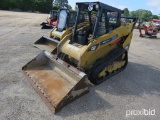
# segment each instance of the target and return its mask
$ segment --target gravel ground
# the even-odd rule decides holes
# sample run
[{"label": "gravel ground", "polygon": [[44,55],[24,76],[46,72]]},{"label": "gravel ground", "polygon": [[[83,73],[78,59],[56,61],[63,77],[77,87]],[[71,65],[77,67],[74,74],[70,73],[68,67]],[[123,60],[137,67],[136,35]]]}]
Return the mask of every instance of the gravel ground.
[{"label": "gravel ground", "polygon": [[[83,120],[87,119],[94,120],[123,120],[127,119],[136,120],[156,120],[160,119],[160,50],[160,39],[154,39],[139,38],[138,30],[134,30],[134,33],[130,49],[129,56],[129,63],[126,69],[122,72],[111,78],[105,82],[97,86],[91,86],[89,94],[86,95],[75,101],[64,108],[57,114],[53,114],[44,103],[42,100],[27,81],[21,71],[22,66],[23,66],[38,54],[40,50],[33,47],[33,43],[43,35],[49,36],[49,30],[41,30],[39,24],[44,21],[48,15],[46,14],[26,13],[18,12],[0,11],[0,119],[5,120],[9,119],[14,120],[20,119],[21,120],[25,119],[44,120],[60,120],[64,119],[69,120],[74,119]],[[144,110],[142,109],[151,110],[155,110],[155,115],[150,116],[140,115],[129,115],[130,110]],[[157,36],[160,38],[160,34]]]}]

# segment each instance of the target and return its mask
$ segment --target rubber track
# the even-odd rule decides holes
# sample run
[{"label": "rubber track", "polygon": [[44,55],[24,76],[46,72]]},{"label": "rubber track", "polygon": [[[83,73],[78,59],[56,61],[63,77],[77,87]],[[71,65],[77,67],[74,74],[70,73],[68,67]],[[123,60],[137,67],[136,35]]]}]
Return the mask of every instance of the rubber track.
[{"label": "rubber track", "polygon": [[[100,59],[94,64],[90,70],[89,77],[90,81],[94,84],[99,84],[112,76],[120,72],[125,69],[126,66],[128,62],[128,58],[127,51],[123,48],[119,48],[111,52],[104,58]],[[104,78],[100,80],[99,78],[98,77],[98,74],[107,66],[112,62],[114,61],[124,53],[126,52],[126,58],[125,56],[126,60],[126,63],[124,67],[123,67],[117,71]],[[98,79],[99,79],[98,81],[97,79]]]}]

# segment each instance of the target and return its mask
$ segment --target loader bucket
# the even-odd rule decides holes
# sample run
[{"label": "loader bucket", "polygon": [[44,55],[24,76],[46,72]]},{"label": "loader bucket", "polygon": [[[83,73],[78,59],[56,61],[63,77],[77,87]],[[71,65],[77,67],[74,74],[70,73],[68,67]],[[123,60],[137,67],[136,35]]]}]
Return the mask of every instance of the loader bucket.
[{"label": "loader bucket", "polygon": [[51,25],[46,22],[42,22],[40,25],[42,26],[41,29],[53,29],[54,26]]},{"label": "loader bucket", "polygon": [[42,24],[41,30],[42,29],[53,29],[55,27],[47,23],[46,24]]},{"label": "loader bucket", "polygon": [[27,64],[22,68],[23,73],[27,76],[28,80],[37,92],[42,98],[46,104],[50,109],[52,111],[55,113],[62,109],[63,107],[81,96],[89,92],[87,75],[74,67],[61,60],[57,58],[52,54],[46,51],[43,51],[34,59]]},{"label": "loader bucket", "polygon": [[35,45],[34,46],[42,50],[45,50],[51,52],[54,50],[59,42],[59,41],[49,37],[43,36],[33,44]]},{"label": "loader bucket", "polygon": [[47,23],[43,22],[40,24],[41,26],[45,24]]}]

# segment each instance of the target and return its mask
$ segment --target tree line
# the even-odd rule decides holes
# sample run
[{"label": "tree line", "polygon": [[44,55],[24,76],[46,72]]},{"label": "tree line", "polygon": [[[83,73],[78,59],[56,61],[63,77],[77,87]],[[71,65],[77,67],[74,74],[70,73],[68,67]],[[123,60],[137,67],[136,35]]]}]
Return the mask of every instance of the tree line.
[{"label": "tree line", "polygon": [[[33,11],[31,12],[38,11],[44,13],[48,13],[53,9],[58,9],[63,7],[67,7],[68,9],[72,9],[72,7],[68,4],[68,0],[1,0],[0,5],[0,9],[5,10],[9,10],[18,9],[22,11]],[[144,21],[148,21],[152,19],[160,19],[159,16],[155,15],[153,15],[151,11],[142,9],[139,9],[135,11],[132,11],[130,12],[127,7],[126,9],[125,7],[123,16],[128,16],[135,17],[135,16],[139,17],[140,20]]]},{"label": "tree line", "polygon": [[125,7],[123,16],[126,16],[137,17],[142,21],[149,21],[153,19],[160,19],[158,15],[153,15],[151,11],[142,9],[139,9],[135,11],[132,11],[130,12],[127,7],[126,9]]},{"label": "tree line", "polygon": [[53,9],[58,9],[62,7],[63,6],[64,8],[65,4],[69,9],[73,9],[72,8],[69,4],[68,6],[68,0],[1,0],[0,5],[0,9],[3,10],[9,10],[18,9],[22,11],[33,11],[31,12],[38,11],[44,13],[49,13],[49,11],[51,11]]}]

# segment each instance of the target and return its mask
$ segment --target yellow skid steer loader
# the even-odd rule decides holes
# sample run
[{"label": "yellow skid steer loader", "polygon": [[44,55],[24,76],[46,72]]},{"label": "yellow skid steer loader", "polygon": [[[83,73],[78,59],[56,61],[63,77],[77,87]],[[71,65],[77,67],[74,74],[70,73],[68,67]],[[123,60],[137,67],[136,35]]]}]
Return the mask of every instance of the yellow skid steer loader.
[{"label": "yellow skid steer loader", "polygon": [[[35,58],[23,67],[22,69],[24,73],[27,77],[29,81],[38,93],[53,112],[57,112],[61,109],[66,105],[76,99],[85,94],[89,91],[88,85],[90,80],[92,84],[99,84],[114,75],[125,69],[127,65],[128,61],[128,52],[132,37],[133,31],[137,18],[127,17],[120,17],[123,11],[114,7],[104,4],[100,2],[82,2],[76,4],[78,8],[76,17],[75,24],[72,30],[72,34],[68,34],[63,38],[52,52],[48,51],[43,51]],[[84,19],[89,21],[89,25],[86,26],[85,24],[78,28],[79,21],[82,12],[86,13]]]},{"label": "yellow skid steer loader", "polygon": [[[34,46],[42,50],[46,50],[50,52],[51,52],[55,49],[57,45],[60,41],[61,40],[67,35],[72,33],[72,28],[74,25],[76,17],[76,11],[72,11],[67,9],[60,9],[59,11],[58,26],[53,28],[50,33],[50,37],[43,36],[38,40],[34,43]],[[84,16],[81,12],[81,17],[78,22],[79,23],[78,27],[80,27],[84,25],[89,25],[88,22],[89,21],[84,21],[85,19],[84,20]]]}]

